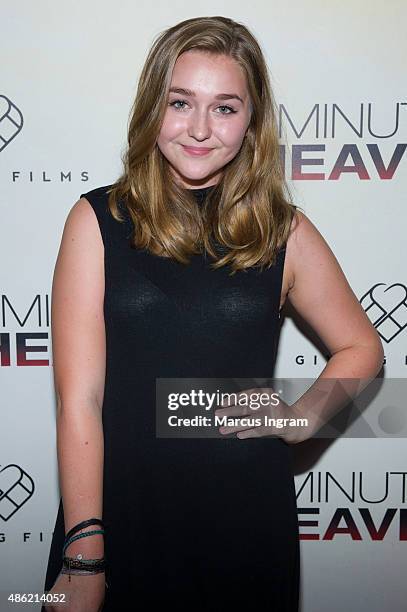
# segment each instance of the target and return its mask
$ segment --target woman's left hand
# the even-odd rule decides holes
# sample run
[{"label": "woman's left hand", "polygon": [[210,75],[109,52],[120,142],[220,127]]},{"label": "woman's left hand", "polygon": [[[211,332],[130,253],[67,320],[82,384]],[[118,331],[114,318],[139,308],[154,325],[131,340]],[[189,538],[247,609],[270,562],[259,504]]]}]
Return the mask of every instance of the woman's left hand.
[{"label": "woman's left hand", "polygon": [[[221,426],[218,431],[223,435],[237,432],[237,438],[241,439],[270,436],[275,437],[281,437],[287,444],[296,444],[312,437],[313,431],[311,420],[303,415],[294,404],[289,407],[271,387],[265,388],[256,388],[244,390],[237,393],[237,404],[232,404],[224,400],[214,412],[217,417],[225,417],[233,419],[233,425]],[[256,406],[264,402],[259,402],[259,397],[263,397],[265,405]],[[251,407],[255,401],[256,408]],[[243,399],[245,400],[242,406]]]}]

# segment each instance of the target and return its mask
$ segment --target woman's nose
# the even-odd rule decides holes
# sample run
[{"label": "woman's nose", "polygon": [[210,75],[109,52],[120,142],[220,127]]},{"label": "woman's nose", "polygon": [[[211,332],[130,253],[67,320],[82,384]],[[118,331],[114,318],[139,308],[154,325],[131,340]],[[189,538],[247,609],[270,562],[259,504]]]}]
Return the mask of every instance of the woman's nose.
[{"label": "woman's nose", "polygon": [[190,118],[188,129],[189,136],[201,141],[210,137],[211,133],[210,119],[206,111],[202,110],[203,111],[195,111]]}]

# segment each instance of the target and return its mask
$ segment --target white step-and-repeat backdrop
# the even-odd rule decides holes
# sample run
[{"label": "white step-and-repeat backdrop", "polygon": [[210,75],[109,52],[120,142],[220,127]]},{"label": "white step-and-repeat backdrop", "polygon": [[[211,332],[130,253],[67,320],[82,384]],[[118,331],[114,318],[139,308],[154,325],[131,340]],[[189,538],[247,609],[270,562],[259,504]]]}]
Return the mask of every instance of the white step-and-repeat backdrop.
[{"label": "white step-and-repeat backdrop", "polygon": [[[265,52],[279,109],[282,140],[285,144],[285,171],[296,201],[319,229],[335,253],[351,285],[382,338],[386,358],[382,374],[395,397],[405,381],[407,361],[406,187],[407,181],[406,19],[407,5],[404,1],[287,2],[266,0],[183,3],[158,0],[152,4],[123,0],[119,4],[98,0],[83,2],[24,1],[1,4],[0,85],[0,565],[1,612],[16,609],[16,604],[6,604],[6,592],[42,592],[51,536],[59,498],[56,455],[55,409],[50,328],[50,304],[52,275],[66,215],[81,193],[114,181],[121,170],[120,155],[125,146],[127,119],[147,50],[158,32],[188,17],[222,14],[244,23],[254,32]],[[380,387],[371,403],[385,408],[371,412],[374,424],[351,418],[353,431],[335,439],[315,440],[295,448],[297,502],[301,539],[301,612],[384,612],[402,612],[406,606],[407,490],[406,411],[399,405],[380,404]],[[288,309],[281,333],[276,378],[316,378],[327,362],[317,338],[291,318]]]}]

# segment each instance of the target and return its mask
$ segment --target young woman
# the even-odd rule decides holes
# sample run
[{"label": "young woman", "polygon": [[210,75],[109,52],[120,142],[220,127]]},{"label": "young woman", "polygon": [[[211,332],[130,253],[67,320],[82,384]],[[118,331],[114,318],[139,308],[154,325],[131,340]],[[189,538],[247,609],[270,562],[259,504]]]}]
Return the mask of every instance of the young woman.
[{"label": "young woman", "polygon": [[[313,392],[307,392],[294,406],[280,405],[278,414],[310,416],[310,427],[305,431],[248,426],[221,429],[218,437],[166,438],[156,435],[156,378],[270,378],[273,373],[281,309],[287,298],[324,341],[332,355],[319,379],[372,379],[381,368],[383,352],[378,336],[348,284],[334,255],[312,222],[290,202],[280,163],[276,111],[262,50],[248,28],[223,16],[190,19],[171,27],[157,38],[144,64],[132,113],[123,174],[116,183],[83,193],[66,220],[53,280],[52,327],[55,382],[58,400],[57,441],[62,496],[51,546],[45,589],[68,595],[67,610],[84,611],[137,609],[160,604],[169,610],[232,610],[236,605],[277,612],[297,612],[299,593],[299,539],[290,445],[311,436],[334,406],[331,402],[314,420]],[[225,405],[218,414],[244,414],[237,406]]]}]

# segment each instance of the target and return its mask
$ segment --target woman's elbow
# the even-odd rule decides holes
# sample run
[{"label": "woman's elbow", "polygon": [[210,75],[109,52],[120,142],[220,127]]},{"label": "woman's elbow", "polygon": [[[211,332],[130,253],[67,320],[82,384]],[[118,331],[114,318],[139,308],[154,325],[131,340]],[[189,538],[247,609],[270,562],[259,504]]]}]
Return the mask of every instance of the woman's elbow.
[{"label": "woman's elbow", "polygon": [[383,347],[382,342],[375,328],[374,327],[371,336],[367,342],[363,344],[364,347],[368,353],[370,359],[372,364],[372,375],[375,376],[379,373],[383,366],[385,356]]}]

